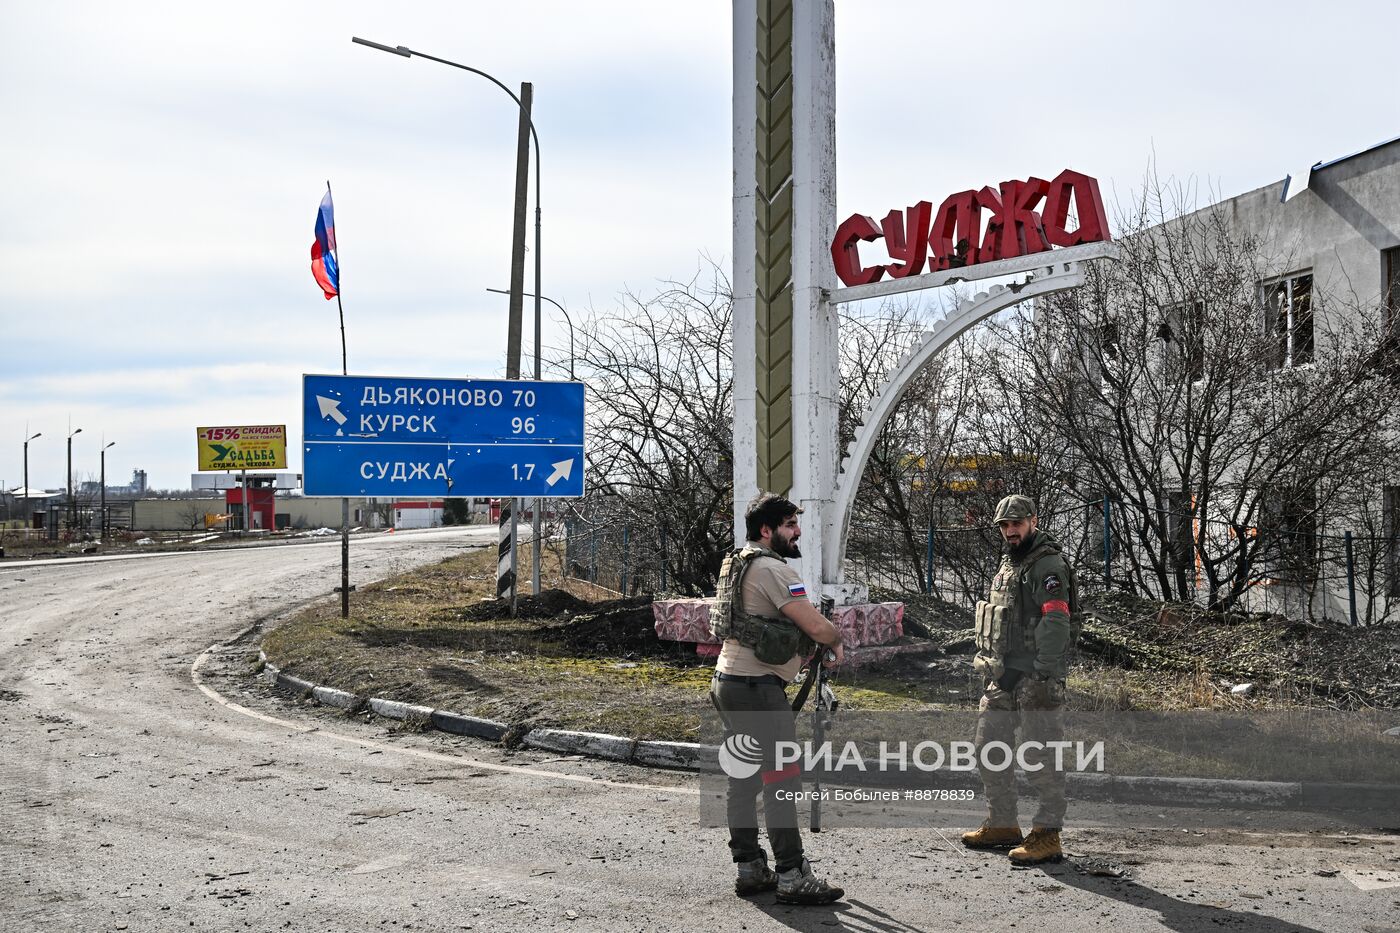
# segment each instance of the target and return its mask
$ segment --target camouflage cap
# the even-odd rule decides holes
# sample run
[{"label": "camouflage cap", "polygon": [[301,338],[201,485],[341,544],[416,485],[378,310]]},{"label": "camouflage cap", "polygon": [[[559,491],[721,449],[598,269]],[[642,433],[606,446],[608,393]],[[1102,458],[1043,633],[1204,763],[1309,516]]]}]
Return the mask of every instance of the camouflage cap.
[{"label": "camouflage cap", "polygon": [[1018,494],[1012,494],[1004,498],[997,504],[994,515],[994,522],[1023,519],[1037,515],[1035,503],[1029,497]]}]

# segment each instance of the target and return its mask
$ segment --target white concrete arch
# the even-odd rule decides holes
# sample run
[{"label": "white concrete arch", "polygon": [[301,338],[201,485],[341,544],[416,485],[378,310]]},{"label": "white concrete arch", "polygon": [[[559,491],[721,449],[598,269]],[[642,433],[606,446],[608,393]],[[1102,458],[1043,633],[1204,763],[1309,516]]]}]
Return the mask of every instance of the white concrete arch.
[{"label": "white concrete arch", "polygon": [[925,332],[919,342],[901,361],[864,414],[861,425],[840,466],[835,493],[834,514],[823,530],[824,538],[822,576],[825,592],[838,595],[838,603],[851,599],[863,599],[853,588],[844,586],[844,560],[850,519],[859,482],[880,430],[905,392],[914,375],[948,345],[977,323],[1020,302],[1083,285],[1084,275],[1078,262],[1058,262],[1041,267],[1046,271],[1019,284],[1008,286],[997,285],[959,304],[956,309]]}]

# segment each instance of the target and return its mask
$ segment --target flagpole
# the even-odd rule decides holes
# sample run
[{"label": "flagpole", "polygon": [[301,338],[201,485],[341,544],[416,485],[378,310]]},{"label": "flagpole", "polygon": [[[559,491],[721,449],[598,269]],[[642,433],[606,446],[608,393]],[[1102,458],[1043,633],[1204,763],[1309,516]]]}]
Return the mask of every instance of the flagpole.
[{"label": "flagpole", "polygon": [[[341,617],[345,620],[349,615],[349,497],[342,497],[341,562]],[[343,275],[338,255],[338,235],[332,250],[337,272],[336,297],[339,315],[342,350],[342,375],[348,375],[348,363],[343,305],[341,297]],[[332,195],[330,182],[327,180],[328,195]]]},{"label": "flagpole", "polygon": [[[348,375],[348,370],[346,346],[346,340],[343,304],[341,300],[341,287],[342,277],[338,253],[338,236],[333,251],[337,269],[337,292],[336,296],[339,313],[340,331],[342,347],[342,375]],[[331,186],[328,179],[327,186],[328,194],[331,194]]]},{"label": "flagpole", "polygon": [[[346,356],[346,342],[344,321],[343,306],[341,302],[341,297],[338,288],[337,295],[337,301],[340,317],[340,324],[342,347],[342,365],[343,375],[348,375]],[[338,254],[337,256],[337,265],[338,263]]]}]

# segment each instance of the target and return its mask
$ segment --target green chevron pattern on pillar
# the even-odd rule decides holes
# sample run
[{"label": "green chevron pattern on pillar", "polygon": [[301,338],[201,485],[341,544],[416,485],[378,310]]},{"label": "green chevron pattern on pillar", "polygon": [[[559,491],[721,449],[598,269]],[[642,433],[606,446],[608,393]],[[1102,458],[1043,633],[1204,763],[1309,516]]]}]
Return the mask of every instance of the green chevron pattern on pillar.
[{"label": "green chevron pattern on pillar", "polygon": [[792,80],[793,0],[757,0],[756,207],[756,351],[757,481],[760,488],[785,494],[791,491],[793,479],[792,369],[793,339],[792,234],[793,115]]}]

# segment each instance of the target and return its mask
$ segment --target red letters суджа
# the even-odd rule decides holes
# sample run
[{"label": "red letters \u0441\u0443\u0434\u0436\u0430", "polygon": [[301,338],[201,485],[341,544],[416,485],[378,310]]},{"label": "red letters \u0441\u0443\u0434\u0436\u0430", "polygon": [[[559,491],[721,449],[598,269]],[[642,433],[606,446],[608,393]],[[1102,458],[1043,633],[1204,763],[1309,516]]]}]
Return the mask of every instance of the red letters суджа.
[{"label": "red letters \u0441\u0443\u0434\u0436\u0430", "polygon": [[[926,265],[934,272],[1046,251],[1053,246],[1063,247],[1111,239],[1098,183],[1093,177],[1067,169],[1050,182],[1037,178],[1002,183],[999,191],[990,187],[951,194],[934,213],[930,202],[922,200],[905,211],[891,210],[878,227],[868,215],[853,214],[838,227],[831,249],[837,278],[847,287],[874,283],[887,273],[894,279],[920,274]],[[862,267],[857,244],[884,238],[891,263]],[[1077,227],[1068,229],[1071,204],[1077,216]],[[1043,212],[1035,209],[1044,200]],[[983,212],[987,217],[984,233]]]}]

